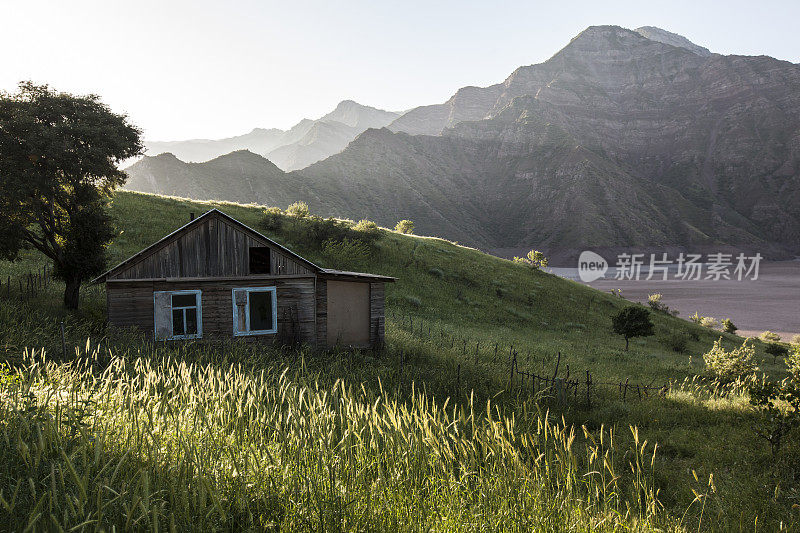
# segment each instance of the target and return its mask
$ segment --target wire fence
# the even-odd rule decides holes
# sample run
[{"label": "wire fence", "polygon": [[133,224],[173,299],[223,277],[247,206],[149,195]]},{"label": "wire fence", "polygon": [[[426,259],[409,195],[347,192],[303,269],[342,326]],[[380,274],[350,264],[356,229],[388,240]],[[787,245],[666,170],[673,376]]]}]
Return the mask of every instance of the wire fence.
[{"label": "wire fence", "polygon": [[[550,357],[538,357],[534,354],[526,353],[521,354],[513,344],[504,344],[498,341],[490,341],[455,335],[445,329],[442,325],[390,310],[389,315],[401,328],[420,338],[472,361],[476,369],[494,365],[495,371],[508,373],[508,391],[522,390],[556,402],[561,405],[580,405],[590,409],[596,404],[602,391],[603,398],[616,397],[623,401],[641,401],[654,397],[665,397],[671,388],[669,383],[657,385],[654,380],[647,384],[633,382],[629,377],[616,381],[597,380],[590,369],[574,372],[567,363],[562,366],[562,355],[560,351]],[[519,367],[520,358],[528,365],[539,363],[540,370]],[[460,388],[461,366],[459,362],[456,369],[456,382]],[[554,363],[552,374],[543,368]]]},{"label": "wire fence", "polygon": [[50,267],[46,265],[34,271],[30,269],[26,274],[13,278],[9,275],[4,279],[0,278],[0,296],[9,299],[15,298],[25,300],[38,296],[43,291],[47,289],[52,282],[52,271]]}]

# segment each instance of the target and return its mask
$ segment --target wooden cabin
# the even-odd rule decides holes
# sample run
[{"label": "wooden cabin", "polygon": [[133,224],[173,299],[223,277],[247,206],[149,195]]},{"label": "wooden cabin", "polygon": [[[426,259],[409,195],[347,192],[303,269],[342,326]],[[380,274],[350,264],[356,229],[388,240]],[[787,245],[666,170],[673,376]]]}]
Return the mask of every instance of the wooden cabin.
[{"label": "wooden cabin", "polygon": [[113,326],[137,328],[160,340],[246,337],[253,340],[306,343],[322,347],[338,345],[366,347],[379,347],[384,341],[384,284],[395,279],[386,276],[326,269],[318,266],[220,211],[212,209],[98,277],[94,282],[104,282],[106,287],[108,320]]}]

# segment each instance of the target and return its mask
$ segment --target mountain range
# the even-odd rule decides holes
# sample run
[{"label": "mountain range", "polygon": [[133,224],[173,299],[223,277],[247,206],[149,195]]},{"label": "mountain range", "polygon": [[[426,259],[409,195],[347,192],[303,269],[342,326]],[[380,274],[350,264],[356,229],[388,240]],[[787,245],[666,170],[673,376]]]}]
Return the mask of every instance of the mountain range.
[{"label": "mountain range", "polygon": [[223,139],[196,139],[181,141],[145,141],[146,154],[153,157],[168,152],[186,162],[204,162],[237,150],[247,150],[267,157],[279,167],[286,171],[302,168],[343,150],[357,135],[370,128],[386,127],[401,114],[358,104],[350,99],[339,103],[333,111],[316,120],[304,119],[288,130],[255,128],[247,134]]},{"label": "mountain range", "polygon": [[243,201],[285,206],[296,200],[306,200],[314,213],[355,218],[367,217],[387,226],[404,217],[414,220],[420,233],[442,236],[491,251],[539,248],[554,254],[591,247],[693,248],[736,247],[781,257],[800,252],[800,66],[773,58],[714,54],[678,35],[651,26],[630,30],[615,26],[596,26],[585,29],[547,62],[517,68],[505,81],[488,87],[462,87],[446,102],[414,108],[384,126],[364,130],[337,152],[302,169],[286,173],[258,154],[236,151],[204,163],[185,163],[172,156],[147,157],[128,169],[130,189],[198,198]]}]

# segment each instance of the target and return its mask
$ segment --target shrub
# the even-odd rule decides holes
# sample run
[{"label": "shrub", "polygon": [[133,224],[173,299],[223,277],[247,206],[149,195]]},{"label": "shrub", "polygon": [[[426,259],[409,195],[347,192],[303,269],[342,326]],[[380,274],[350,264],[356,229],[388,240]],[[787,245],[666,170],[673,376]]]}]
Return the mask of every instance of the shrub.
[{"label": "shrub", "polygon": [[702,317],[700,321],[700,325],[707,328],[712,329],[717,329],[720,325],[719,321],[713,317]]},{"label": "shrub", "polygon": [[662,345],[677,353],[685,353],[688,348],[689,337],[685,334],[674,331],[659,339]]},{"label": "shrub", "polygon": [[662,302],[663,294],[658,293],[648,295],[648,305],[655,311],[670,314],[677,316],[678,312],[670,310],[670,308]]},{"label": "shrub", "polygon": [[755,350],[750,339],[746,339],[741,346],[730,351],[726,351],[722,346],[722,336],[715,343],[710,351],[703,355],[706,368],[719,383],[730,383],[742,379],[753,374],[758,369],[753,360],[755,354]]},{"label": "shrub", "polygon": [[652,336],[654,333],[653,329],[654,327],[650,317],[649,311],[641,307],[635,306],[631,306],[623,309],[612,318],[612,326],[614,332],[624,337],[626,342],[625,350],[628,350],[629,340],[631,338],[645,336]]},{"label": "shrub", "polygon": [[773,363],[776,363],[778,357],[784,357],[788,355],[789,351],[786,347],[779,343],[775,342],[771,342],[766,345],[765,352],[768,354],[773,356]]},{"label": "shrub", "polygon": [[371,235],[375,235],[379,234],[379,228],[377,224],[373,221],[362,219],[352,227],[353,230]]},{"label": "shrub", "polygon": [[547,267],[548,263],[547,259],[542,252],[536,250],[532,250],[527,253],[527,258],[532,266],[537,269]]},{"label": "shrub", "polygon": [[283,222],[284,213],[279,207],[270,207],[263,211],[260,223],[261,227],[269,231],[275,232],[281,229]]},{"label": "shrub", "polygon": [[700,324],[703,317],[700,314],[699,316],[699,312],[695,312],[694,314],[689,317],[691,321],[695,323]]},{"label": "shrub", "polygon": [[529,266],[535,269],[545,268],[548,264],[548,260],[543,253],[537,250],[532,250],[528,252],[525,258],[514,256],[512,262]]},{"label": "shrub", "polygon": [[725,318],[721,323],[724,331],[727,333],[735,334],[738,329],[738,327],[734,325],[730,318]]},{"label": "shrub", "polygon": [[779,342],[781,339],[779,335],[775,333],[768,330],[766,331],[765,331],[760,335],[760,339],[765,342]]},{"label": "shrub", "polygon": [[292,204],[287,208],[286,213],[288,215],[297,218],[306,218],[309,214],[309,208],[307,203],[299,201]]},{"label": "shrub", "polygon": [[785,362],[790,376],[779,382],[760,380],[749,387],[750,401],[762,414],[762,418],[755,429],[756,434],[769,442],[773,456],[777,454],[785,436],[789,436],[794,428],[800,425],[800,345],[796,345]]},{"label": "shrub", "polygon": [[798,346],[800,346],[800,334],[799,334],[792,336],[791,344]]},{"label": "shrub", "polygon": [[398,222],[395,227],[395,231],[404,234],[413,234],[414,227],[414,223],[410,220],[405,219]]}]

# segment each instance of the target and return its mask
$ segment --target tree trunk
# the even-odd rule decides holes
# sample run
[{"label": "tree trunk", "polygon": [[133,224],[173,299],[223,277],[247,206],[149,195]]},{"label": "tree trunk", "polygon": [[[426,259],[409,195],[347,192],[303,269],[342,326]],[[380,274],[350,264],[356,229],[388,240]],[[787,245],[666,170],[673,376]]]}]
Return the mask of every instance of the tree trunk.
[{"label": "tree trunk", "polygon": [[79,293],[81,282],[81,278],[70,278],[66,281],[64,297],[64,306],[68,309],[77,309],[79,302]]},{"label": "tree trunk", "polygon": [[625,349],[625,351],[628,351],[629,343],[629,338],[627,337],[625,337],[626,344]]}]

